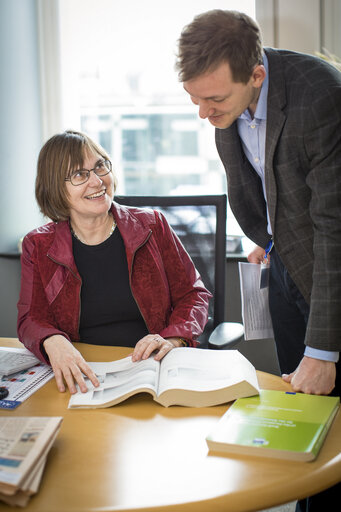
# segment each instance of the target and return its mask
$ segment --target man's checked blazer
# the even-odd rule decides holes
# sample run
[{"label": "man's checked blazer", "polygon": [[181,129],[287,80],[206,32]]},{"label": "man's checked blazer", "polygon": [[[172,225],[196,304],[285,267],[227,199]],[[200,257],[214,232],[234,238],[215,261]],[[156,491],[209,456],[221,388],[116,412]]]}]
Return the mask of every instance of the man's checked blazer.
[{"label": "man's checked blazer", "polygon": [[[267,202],[275,247],[292,278],[310,306],[310,313],[305,343],[311,347],[323,350],[341,351],[341,73],[328,64],[315,57],[288,51],[265,48],[269,66],[269,85],[267,111],[265,173]],[[216,145],[227,174],[229,202],[236,218],[245,234],[258,245],[264,248],[270,237],[267,231],[266,207],[260,179],[244,154],[235,121],[231,127],[223,130],[216,129]]]}]

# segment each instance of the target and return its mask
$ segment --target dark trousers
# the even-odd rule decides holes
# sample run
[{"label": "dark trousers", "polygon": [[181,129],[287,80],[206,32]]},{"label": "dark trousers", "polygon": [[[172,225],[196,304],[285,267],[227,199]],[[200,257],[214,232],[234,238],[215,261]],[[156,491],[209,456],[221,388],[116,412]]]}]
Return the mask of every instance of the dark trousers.
[{"label": "dark trousers", "polygon": [[290,277],[280,258],[275,249],[271,250],[270,267],[269,290],[269,306],[272,320],[279,363],[281,372],[289,374],[296,369],[303,356],[305,348],[304,342],[306,329],[309,313],[309,306]]},{"label": "dark trousers", "polygon": [[[275,249],[271,250],[270,267],[269,292],[269,304],[272,321],[277,352],[281,372],[289,374],[295,370],[303,357],[305,348],[304,341],[309,312],[309,306],[295,285],[288,273]],[[341,497],[341,483],[330,489],[300,501],[297,503],[296,512],[320,512],[324,510],[334,510],[335,504],[339,502]],[[340,396],[341,386],[341,360],[337,364],[337,375],[336,386],[331,394]]]}]

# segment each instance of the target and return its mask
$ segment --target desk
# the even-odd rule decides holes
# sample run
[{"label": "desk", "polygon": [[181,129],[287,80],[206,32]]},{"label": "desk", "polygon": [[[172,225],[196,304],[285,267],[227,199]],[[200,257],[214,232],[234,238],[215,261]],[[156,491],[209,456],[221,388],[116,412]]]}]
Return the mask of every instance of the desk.
[{"label": "desk", "polygon": [[[337,415],[324,445],[316,461],[307,463],[246,457],[213,456],[208,454],[205,437],[227,409],[227,405],[199,409],[176,407],[165,408],[155,403],[149,395],[138,395],[112,408],[92,410],[67,410],[69,393],[59,394],[52,380],[13,411],[1,410],[0,415],[17,416],[35,415],[63,416],[64,420],[58,436],[50,452],[38,494],[32,498],[25,510],[37,512],[141,511],[194,512],[221,511],[237,512],[259,510],[304,497],[336,483],[341,476],[341,414]],[[102,347],[77,344],[88,361],[112,360],[126,356],[132,351],[126,348]],[[258,371],[260,387],[270,389],[291,389],[280,378]],[[0,344],[14,346],[13,341],[0,338]],[[1,511],[13,512],[13,508],[1,504]]]}]

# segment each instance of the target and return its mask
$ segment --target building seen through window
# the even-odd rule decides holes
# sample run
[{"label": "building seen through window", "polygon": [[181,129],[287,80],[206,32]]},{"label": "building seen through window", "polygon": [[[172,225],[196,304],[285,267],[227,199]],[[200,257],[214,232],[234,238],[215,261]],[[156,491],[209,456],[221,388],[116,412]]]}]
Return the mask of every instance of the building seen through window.
[{"label": "building seen through window", "polygon": [[[81,129],[88,133],[94,134],[99,141],[115,159],[115,155],[120,155],[120,162],[115,166],[120,168],[120,192],[129,195],[143,194],[147,195],[190,194],[220,193],[226,191],[226,177],[215,154],[211,159],[205,152],[205,148],[199,144],[200,133],[203,128],[196,113],[185,111],[189,109],[177,107],[164,111],[154,112],[147,109],[141,109],[139,113],[119,112],[114,111],[110,114],[99,116],[81,115]],[[214,145],[214,133],[211,132],[212,141]]]},{"label": "building seen through window", "polygon": [[[164,2],[157,0],[129,0],[125,2],[106,0],[60,0],[62,81],[63,87],[63,124],[65,129],[72,128],[84,131],[101,144],[111,156],[118,183],[117,193],[125,195],[172,195],[217,194],[226,192],[226,176],[215,147],[213,126],[207,121],[199,119],[197,107],[191,104],[189,97],[179,82],[174,68],[177,40],[183,27],[192,20],[195,15],[213,8],[242,10],[254,18],[255,14],[255,0],[222,1],[196,0]],[[230,211],[228,217],[228,233],[232,235],[243,235]]]}]

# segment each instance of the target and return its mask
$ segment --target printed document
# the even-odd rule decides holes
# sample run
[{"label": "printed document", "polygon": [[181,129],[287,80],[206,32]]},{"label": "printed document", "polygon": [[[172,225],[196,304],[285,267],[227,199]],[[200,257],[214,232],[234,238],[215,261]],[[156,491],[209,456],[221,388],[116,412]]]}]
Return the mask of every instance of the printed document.
[{"label": "printed document", "polygon": [[268,287],[261,283],[261,273],[262,269],[260,264],[239,262],[239,269],[242,309],[242,315],[244,327],[244,340],[273,338],[274,337],[268,301]]}]

